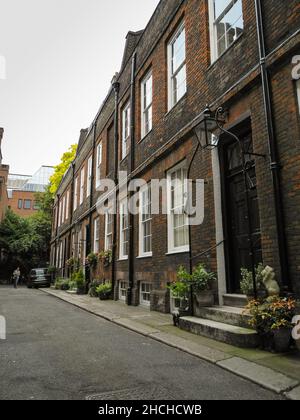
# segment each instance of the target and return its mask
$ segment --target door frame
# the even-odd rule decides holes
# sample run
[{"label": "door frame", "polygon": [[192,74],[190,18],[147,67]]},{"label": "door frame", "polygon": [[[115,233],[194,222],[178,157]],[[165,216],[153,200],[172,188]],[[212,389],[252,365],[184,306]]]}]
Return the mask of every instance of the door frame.
[{"label": "door frame", "polygon": [[[230,280],[232,276],[232,254],[230,250],[232,243],[232,239],[230,233],[231,232],[228,212],[229,206],[228,184],[227,177],[227,161],[226,152],[229,146],[233,144],[234,140],[225,134],[220,135],[219,157],[221,177],[220,175],[221,187],[222,217],[225,242],[224,243],[225,264],[226,284],[227,293],[237,293],[233,288],[233,284]],[[239,137],[246,136],[250,131],[252,134],[251,116],[248,114],[232,125],[227,129]]]}]

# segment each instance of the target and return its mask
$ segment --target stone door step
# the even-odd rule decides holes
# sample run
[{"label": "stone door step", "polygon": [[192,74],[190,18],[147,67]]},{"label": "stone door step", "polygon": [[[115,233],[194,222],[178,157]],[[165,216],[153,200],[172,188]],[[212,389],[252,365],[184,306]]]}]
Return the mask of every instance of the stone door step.
[{"label": "stone door step", "polygon": [[198,308],[198,313],[201,319],[202,318],[235,326],[246,328],[250,328],[249,325],[250,315],[246,314],[244,308],[233,307],[225,306],[213,306],[215,307],[203,308]]},{"label": "stone door step", "polygon": [[225,294],[224,296],[223,294],[224,304],[225,306],[236,307],[244,308],[247,305],[248,301],[246,296],[245,295],[233,294]]},{"label": "stone door step", "polygon": [[191,332],[197,335],[199,335],[213,339],[232,345],[243,348],[254,348],[258,346],[258,337],[257,333],[253,330],[246,328],[240,327],[202,318],[188,317],[182,317],[179,321],[179,325],[181,329]]}]

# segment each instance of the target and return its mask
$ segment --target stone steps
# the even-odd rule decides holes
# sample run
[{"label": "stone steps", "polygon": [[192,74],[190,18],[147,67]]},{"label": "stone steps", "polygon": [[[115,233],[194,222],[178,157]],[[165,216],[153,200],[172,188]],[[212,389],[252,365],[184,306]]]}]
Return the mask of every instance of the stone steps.
[{"label": "stone steps", "polygon": [[232,325],[208,319],[192,317],[182,317],[179,321],[179,327],[182,329],[193,333],[199,335],[213,339],[242,348],[254,348],[258,346],[258,336],[256,332],[248,328]]},{"label": "stone steps", "polygon": [[202,308],[198,308],[198,313],[200,318],[206,319],[231,325],[244,328],[249,328],[249,324],[250,316],[245,313],[245,309],[243,308],[224,306],[214,306],[216,307]]},{"label": "stone steps", "polygon": [[245,295],[231,294],[225,294],[224,296],[223,294],[224,302],[224,306],[235,307],[243,308],[247,305],[248,301],[246,296]]}]

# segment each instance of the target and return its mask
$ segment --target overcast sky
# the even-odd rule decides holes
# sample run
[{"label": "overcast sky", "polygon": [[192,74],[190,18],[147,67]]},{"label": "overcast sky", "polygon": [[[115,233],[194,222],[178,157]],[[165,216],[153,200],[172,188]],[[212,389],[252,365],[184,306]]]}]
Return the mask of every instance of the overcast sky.
[{"label": "overcast sky", "polygon": [[4,56],[6,63],[6,80],[1,80],[4,68],[0,68],[0,127],[4,127],[5,131],[2,150],[4,156],[3,163],[9,164],[11,173],[33,174],[41,165],[54,165],[58,163],[61,155],[71,144],[78,141],[80,129],[90,125],[107,93],[114,73],[119,70],[125,43],[126,34],[130,30],[144,29],[159,0],[0,0],[0,66]]}]

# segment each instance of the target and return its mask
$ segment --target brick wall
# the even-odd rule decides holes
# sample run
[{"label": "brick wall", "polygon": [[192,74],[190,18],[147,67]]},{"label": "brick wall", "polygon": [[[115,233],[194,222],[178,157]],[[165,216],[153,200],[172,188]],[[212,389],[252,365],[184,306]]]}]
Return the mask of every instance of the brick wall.
[{"label": "brick wall", "polygon": [[[167,171],[183,159],[189,163],[197,143],[192,129],[196,119],[208,103],[214,108],[218,105],[224,106],[229,110],[228,127],[232,127],[244,114],[249,117],[252,131],[254,152],[266,155],[266,159],[256,158],[256,169],[262,244],[263,262],[274,267],[279,280],[279,264],[273,188],[270,167],[268,140],[260,75],[254,1],[243,0],[244,32],[216,62],[211,63],[207,2],[198,0],[174,1],[162,0],[143,34],[133,37],[136,54],[135,111],[135,130],[134,147],[135,161],[134,176],[147,180],[164,178]],[[282,189],[291,275],[294,290],[300,294],[299,270],[300,266],[299,254],[300,234],[299,216],[300,148],[299,118],[294,82],[291,78],[291,60],[300,44],[299,38],[288,39],[299,26],[299,5],[297,1],[281,2],[268,1],[264,2],[265,30],[269,56],[267,63],[270,72],[272,101],[279,156],[282,167]],[[165,291],[166,284],[175,279],[177,267],[182,264],[188,266],[188,253],[167,255],[167,220],[165,215],[158,215],[153,217],[153,258],[134,258],[134,277],[135,281],[134,304],[138,304],[138,283],[142,281],[151,282],[154,290],[161,291],[153,294],[152,305],[166,312],[169,308],[168,295]],[[194,256],[210,249],[206,254],[194,261],[206,263],[211,270],[217,270],[214,195],[211,156],[208,151],[199,151],[191,170],[191,177],[203,179],[205,183],[205,218],[203,224],[192,229],[192,248]],[[92,149],[94,137],[103,143],[103,164],[101,170],[102,177],[111,176],[113,169],[114,139],[113,125],[114,103],[114,93],[111,88],[96,118],[96,134],[92,126],[82,145],[75,162],[75,174],[80,177],[80,171],[92,152],[95,160],[95,153]],[[169,113],[167,105],[167,43],[182,20],[186,23],[186,42],[187,93]],[[141,142],[140,82],[151,68],[153,76],[153,129]],[[127,47],[118,80],[120,84],[119,113],[119,159],[121,148],[121,110],[130,97],[130,87],[132,43]],[[64,236],[89,222],[90,213],[93,221],[97,214],[88,199],[72,215],[72,224],[68,223],[60,229],[59,234]],[[128,280],[128,261],[116,261],[116,281]],[[107,280],[111,279],[111,267],[103,268],[100,263],[91,276]],[[134,219],[134,256],[138,257],[138,217]],[[60,197],[72,185],[71,170],[59,189]],[[100,216],[100,249],[104,249],[104,217]],[[120,170],[129,170],[129,158],[119,163]],[[99,191],[93,191],[93,206],[100,195]],[[53,243],[62,238],[56,237],[54,228]],[[273,52],[284,40],[285,44]],[[119,252],[119,237],[117,247],[117,256]]]}]

